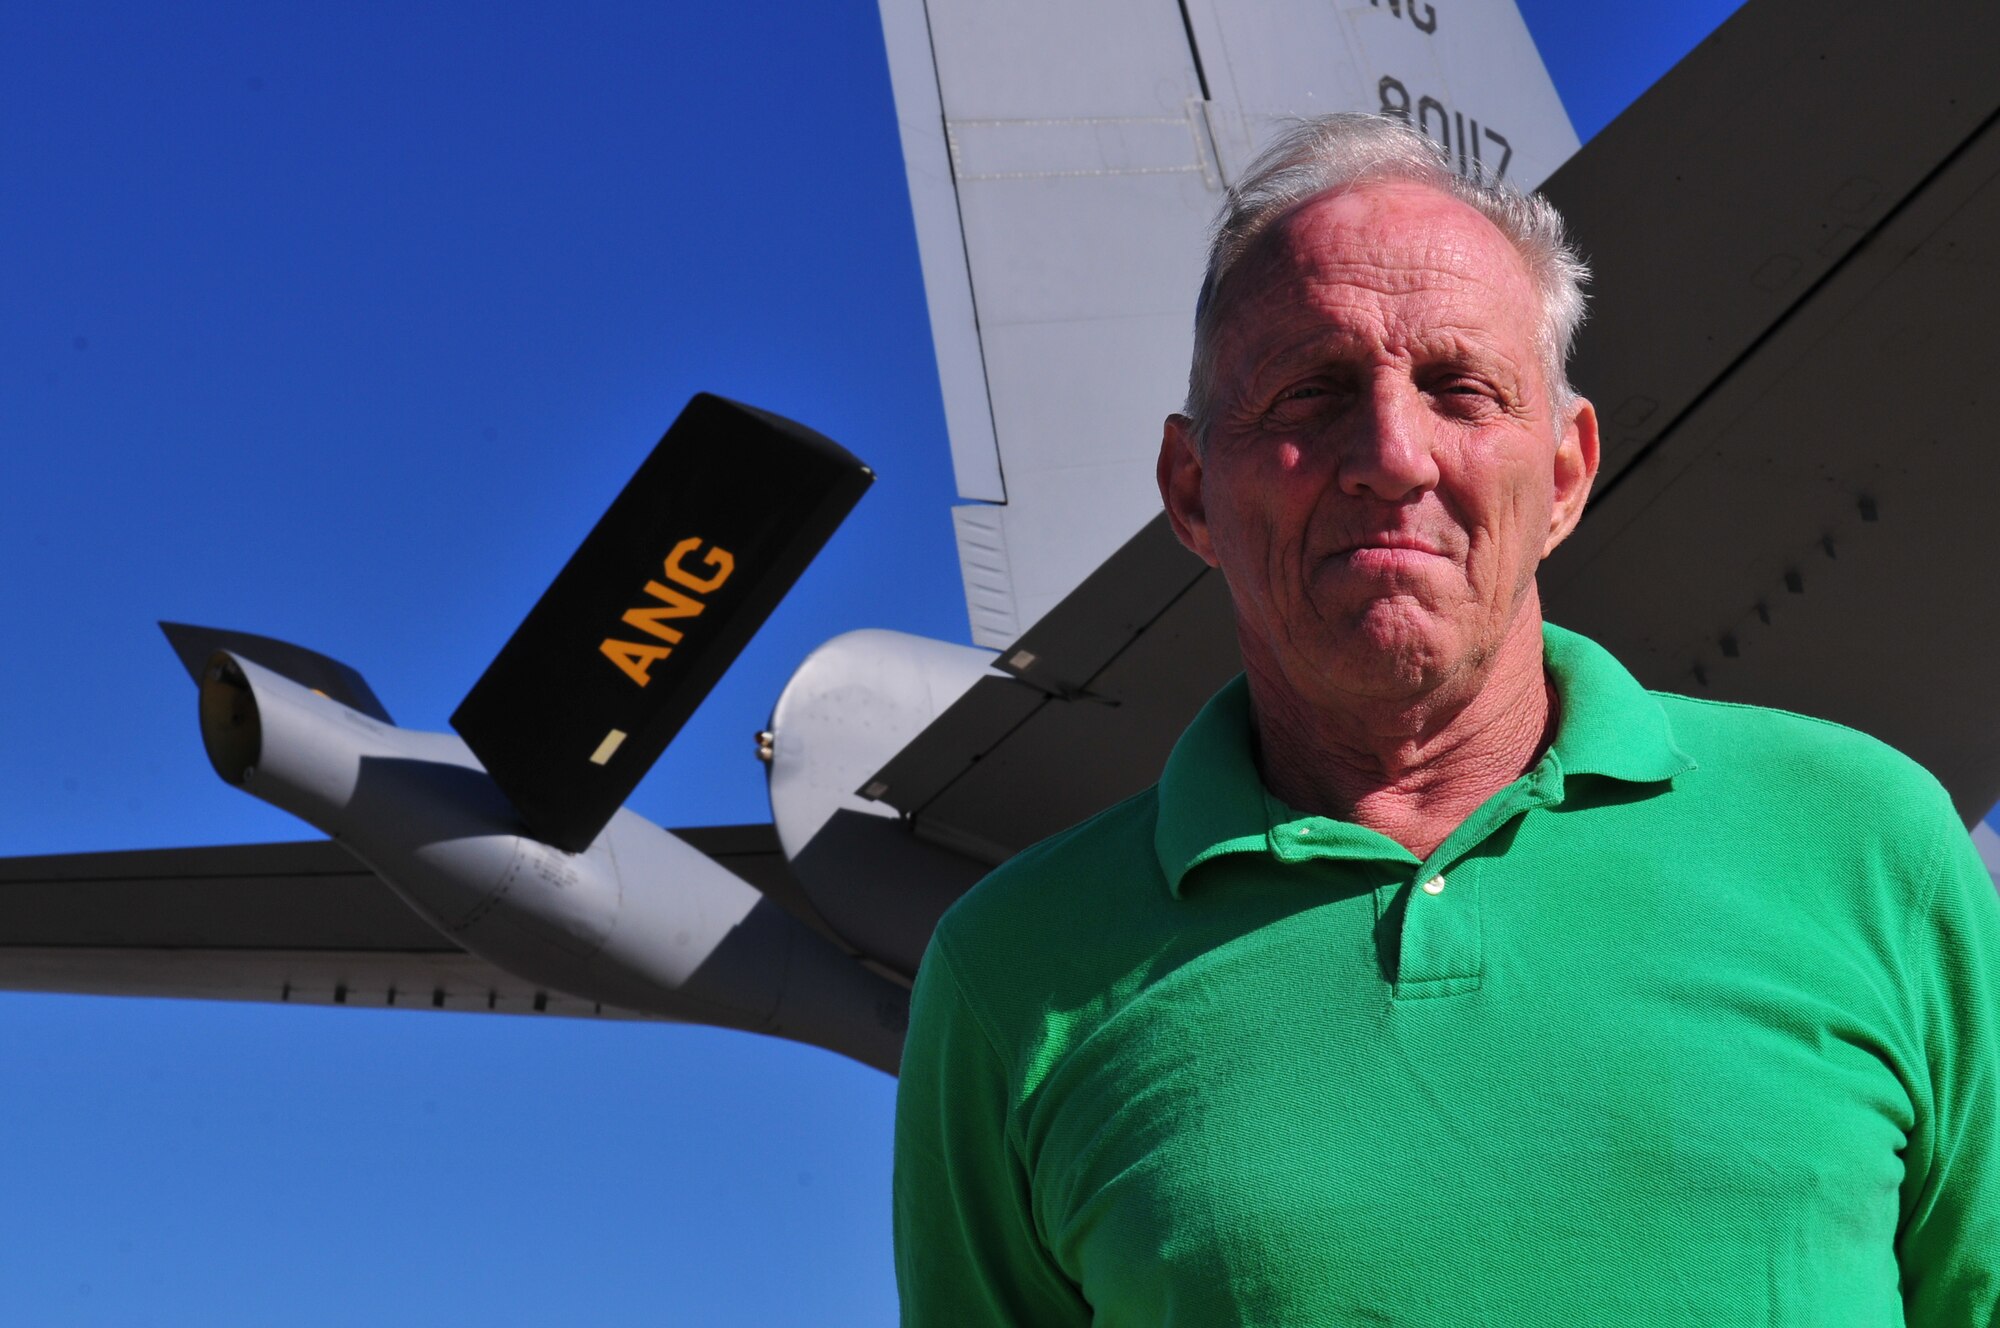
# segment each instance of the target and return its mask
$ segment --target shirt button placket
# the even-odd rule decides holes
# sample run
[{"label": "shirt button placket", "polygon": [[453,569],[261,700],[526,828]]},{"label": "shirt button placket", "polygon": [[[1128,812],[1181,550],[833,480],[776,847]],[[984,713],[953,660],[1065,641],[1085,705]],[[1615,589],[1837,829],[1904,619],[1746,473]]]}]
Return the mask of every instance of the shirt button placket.
[{"label": "shirt button placket", "polygon": [[1442,871],[1417,876],[1412,882],[1402,926],[1396,998],[1451,996],[1477,990],[1484,970],[1477,872],[1450,884]]}]

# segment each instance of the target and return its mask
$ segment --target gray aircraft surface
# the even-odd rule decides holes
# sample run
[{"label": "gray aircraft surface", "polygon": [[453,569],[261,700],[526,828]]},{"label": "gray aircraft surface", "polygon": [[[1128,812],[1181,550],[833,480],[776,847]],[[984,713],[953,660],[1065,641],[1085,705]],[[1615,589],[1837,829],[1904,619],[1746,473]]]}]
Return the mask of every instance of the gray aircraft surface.
[{"label": "gray aircraft surface", "polygon": [[1907,8],[1754,0],[1580,152],[1515,7],[1503,0],[1074,5],[1040,0],[996,10],[955,0],[880,0],[960,492],[954,516],[976,648],[875,630],[838,636],[808,658],[776,701],[766,734],[771,823],[666,831],[618,805],[867,480],[843,453],[793,500],[770,491],[795,454],[750,451],[796,428],[753,411],[695,419],[654,458],[676,469],[716,462],[672,502],[641,472],[453,718],[457,734],[401,730],[355,671],[304,649],[237,631],[167,628],[196,685],[204,740],[219,777],[296,814],[328,837],[295,843],[0,860],[0,985],[12,989],[690,1021],[796,1038],[894,1072],[911,979],[936,917],[992,863],[1149,783],[1185,719],[1237,667],[1223,584],[1165,531],[1149,478],[1161,404],[1180,395],[1201,226],[1272,124],[1287,115],[1349,107],[1403,116],[1439,140],[1466,169],[1547,190],[1588,240],[1600,292],[1574,376],[1604,419],[1604,470],[1584,524],[1543,574],[1549,616],[1602,639],[1650,685],[1819,713],[1881,735],[1935,770],[1970,823],[2000,796],[1991,658],[2000,614],[1934,570],[1946,558],[1976,585],[1992,565],[1983,530],[2000,456],[1987,442],[2000,226],[1999,10],[1967,4]]}]

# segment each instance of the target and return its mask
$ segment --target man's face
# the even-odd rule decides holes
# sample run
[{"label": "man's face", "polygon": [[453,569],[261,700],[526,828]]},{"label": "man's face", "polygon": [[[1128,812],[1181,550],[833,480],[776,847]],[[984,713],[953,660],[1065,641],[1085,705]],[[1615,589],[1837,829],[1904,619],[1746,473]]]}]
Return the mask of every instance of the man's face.
[{"label": "man's face", "polygon": [[1170,418],[1159,467],[1163,495],[1182,540],[1227,577],[1252,672],[1277,669],[1295,695],[1408,698],[1479,677],[1530,600],[1537,565],[1575,525],[1597,463],[1596,418],[1585,401],[1555,420],[1536,342],[1539,305],[1526,268],[1506,238],[1468,206],[1420,185],[1380,184],[1314,199],[1268,230],[1225,282],[1215,353],[1210,431],[1200,453],[1184,418]]}]

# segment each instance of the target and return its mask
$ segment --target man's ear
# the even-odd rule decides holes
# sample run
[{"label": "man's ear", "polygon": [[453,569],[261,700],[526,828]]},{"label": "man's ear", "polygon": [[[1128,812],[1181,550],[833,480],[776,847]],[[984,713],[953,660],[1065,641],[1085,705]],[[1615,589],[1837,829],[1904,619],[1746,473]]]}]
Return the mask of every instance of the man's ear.
[{"label": "man's ear", "polygon": [[1544,558],[1566,539],[1579,521],[1599,467],[1600,445],[1597,417],[1592,403],[1580,396],[1573,403],[1557,444],[1554,459],[1554,498],[1550,519],[1550,531],[1543,550]]},{"label": "man's ear", "polygon": [[1172,414],[1166,418],[1157,469],[1157,478],[1164,506],[1176,535],[1185,546],[1212,567],[1218,564],[1208,532],[1202,488],[1203,464],[1193,422],[1182,414]]}]

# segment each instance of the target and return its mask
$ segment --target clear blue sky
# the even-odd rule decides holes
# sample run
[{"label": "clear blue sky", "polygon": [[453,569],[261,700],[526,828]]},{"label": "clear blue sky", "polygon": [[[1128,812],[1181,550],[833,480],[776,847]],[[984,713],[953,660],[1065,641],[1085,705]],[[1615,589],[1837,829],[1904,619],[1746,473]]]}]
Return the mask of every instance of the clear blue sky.
[{"label": "clear blue sky", "polygon": [[[7,625],[0,704],[0,854],[303,838],[304,827],[217,782],[200,753],[192,688],[152,624],[167,617],[296,639],[360,667],[401,723],[436,729],[688,394],[712,389],[803,419],[871,461],[882,480],[635,797],[637,809],[669,826],[767,819],[751,737],[796,661],[836,631],[874,625],[963,640],[966,630],[947,511],[953,493],[878,21],[873,3],[485,5],[62,4],[14,0],[0,14],[0,617]],[[0,1318],[34,1324],[485,1323],[879,1324],[894,1321],[887,1192],[892,1081],[815,1049],[704,1029],[0,994]],[[1728,0],[1650,6],[1533,0],[1522,7],[1585,139],[1736,6]]]}]

